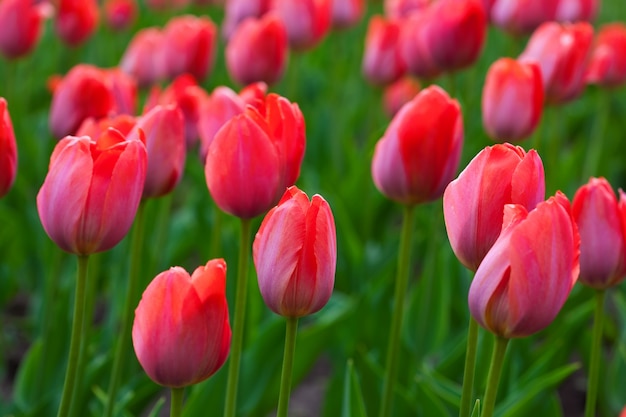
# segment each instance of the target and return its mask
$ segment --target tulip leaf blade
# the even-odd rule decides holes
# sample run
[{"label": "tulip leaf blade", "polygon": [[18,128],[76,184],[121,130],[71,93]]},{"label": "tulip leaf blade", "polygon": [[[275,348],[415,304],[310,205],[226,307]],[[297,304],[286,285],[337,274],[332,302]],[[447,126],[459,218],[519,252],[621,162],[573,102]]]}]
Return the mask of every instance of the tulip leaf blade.
[{"label": "tulip leaf blade", "polygon": [[350,358],[347,362],[344,384],[342,412],[341,417],[367,417],[364,399],[358,375],[354,367],[354,362]]}]

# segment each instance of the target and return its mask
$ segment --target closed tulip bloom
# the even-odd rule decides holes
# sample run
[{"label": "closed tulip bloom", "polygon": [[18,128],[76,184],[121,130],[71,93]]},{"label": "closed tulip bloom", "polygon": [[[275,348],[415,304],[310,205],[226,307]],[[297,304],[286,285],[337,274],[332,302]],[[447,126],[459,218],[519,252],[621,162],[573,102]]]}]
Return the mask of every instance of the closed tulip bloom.
[{"label": "closed tulip bloom", "polygon": [[483,126],[490,137],[496,141],[518,141],[527,138],[535,129],[540,119],[543,110],[544,92],[540,69],[534,62],[522,63],[510,58],[501,58],[492,64],[487,73],[482,95],[482,114]]},{"label": "closed tulip bloom", "polygon": [[205,160],[210,145],[218,130],[233,117],[244,112],[245,104],[241,97],[231,89],[225,86],[220,86],[215,89],[210,96],[205,99],[201,105],[200,116],[198,122],[198,131],[201,143],[200,148],[201,161]]},{"label": "closed tulip bloom", "polygon": [[490,12],[491,22],[496,26],[511,34],[516,35],[530,34],[543,23],[555,20],[559,0],[495,0],[492,5]]},{"label": "closed tulip bloom", "polygon": [[626,275],[626,196],[620,190],[620,200],[619,204],[611,186],[605,178],[591,178],[589,182],[578,189],[573,199],[572,210],[573,216],[578,226],[581,241],[580,246],[580,282],[588,286],[598,289],[604,289],[619,284]]},{"label": "closed tulip bloom", "polygon": [[68,252],[80,255],[86,255],[107,250],[113,247],[125,236],[133,222],[141,197],[145,180],[147,161],[146,149],[143,142],[138,140],[126,141],[123,135],[114,129],[110,129],[95,140],[87,136],[79,137],[69,136],[58,142],[51,156],[49,171],[37,196],[37,206],[41,222],[47,234],[60,248]]},{"label": "closed tulip bloom", "polygon": [[4,0],[0,2],[0,51],[6,58],[13,59],[26,55],[32,51],[39,40],[44,16],[42,6],[34,4],[31,0]]},{"label": "closed tulip bloom", "polygon": [[455,180],[448,185],[443,195],[443,207],[445,224],[450,244],[456,256],[463,265],[472,271],[476,271],[502,230],[504,207],[508,204],[517,204],[530,211],[545,198],[545,187],[544,170],[541,159],[535,150],[531,150],[527,153],[520,147],[505,143],[485,148],[474,158]]},{"label": "closed tulip bloom", "polygon": [[134,0],[106,0],[104,7],[105,20],[108,26],[115,30],[120,31],[128,28],[133,22],[136,17],[137,11],[137,6]]},{"label": "closed tulip bloom", "polygon": [[223,37],[228,40],[238,25],[245,19],[250,17],[255,18],[259,18],[265,14],[269,10],[270,0],[225,0],[224,7],[224,17],[221,29]]},{"label": "closed tulip bloom", "polygon": [[558,6],[556,10],[555,20],[561,22],[570,22],[587,21],[591,22],[595,19],[599,6],[600,0],[558,0]]},{"label": "closed tulip bloom", "polygon": [[288,54],[288,41],[285,26],[280,18],[272,12],[259,19],[249,18],[239,24],[226,45],[226,64],[231,78],[239,84],[244,85],[260,81],[271,85],[281,79],[287,62]]},{"label": "closed tulip bloom", "polygon": [[137,93],[138,88],[135,79],[118,68],[114,67],[114,68],[105,69],[104,74],[109,82],[111,92],[112,92],[115,104],[115,114],[135,114],[137,105]]},{"label": "closed tulip bloom", "polygon": [[406,65],[407,72],[416,77],[423,79],[434,79],[444,71],[435,60],[432,49],[432,44],[427,37],[428,25],[431,24],[432,17],[428,10],[427,10],[414,12],[408,17],[401,21],[401,34],[399,44],[401,59]]},{"label": "closed tulip bloom", "polygon": [[132,332],[134,350],[143,369],[152,380],[161,385],[174,388],[180,388],[198,383],[210,377],[224,364],[230,350],[231,333],[225,289],[226,283],[226,264],[223,259],[214,259],[196,269],[191,275],[181,267],[173,267],[155,277],[146,289],[136,309]]},{"label": "closed tulip bloom", "polygon": [[410,77],[403,77],[401,79],[386,87],[383,94],[383,106],[386,114],[392,119],[398,111],[407,103],[411,101],[421,90],[421,85],[417,79]]},{"label": "closed tulip bloom", "polygon": [[111,127],[119,131],[122,135],[126,137],[134,127],[137,121],[136,117],[124,114],[97,120],[93,118],[85,119],[76,132],[76,136],[88,136],[92,138],[97,138],[103,134]]},{"label": "closed tulip bloom", "polygon": [[286,28],[289,44],[292,49],[300,51],[310,49],[319,43],[322,39],[329,31],[331,22],[332,10],[332,0],[270,0],[270,5],[269,10],[274,11],[284,23]]},{"label": "closed tulip bloom", "polygon": [[401,21],[389,20],[381,16],[376,15],[371,17],[368,26],[365,42],[364,52],[362,64],[362,71],[366,79],[371,83],[377,85],[384,85],[389,84],[397,80],[405,74],[406,70],[406,64],[401,53],[399,44],[401,35]]},{"label": "closed tulip bloom", "polygon": [[98,5],[95,0],[59,0],[58,5],[58,10],[55,21],[55,28],[58,35],[64,43],[70,46],[77,46],[87,40],[94,32],[98,23],[99,16]]},{"label": "closed tulip bloom", "polygon": [[372,162],[372,176],[375,184],[379,191],[388,198],[402,204],[411,205],[433,201],[441,196],[449,182],[453,179],[458,167],[463,141],[463,125],[459,103],[449,97],[445,91],[436,86],[430,86],[422,91],[396,114],[383,136],[376,145]]},{"label": "closed tulip bloom", "polygon": [[391,19],[399,19],[409,17],[413,12],[427,8],[433,0],[384,0],[384,4],[383,4],[385,16]]},{"label": "closed tulip bloom", "polygon": [[595,40],[589,64],[586,70],[585,77],[587,83],[611,88],[620,86],[626,82],[626,48],[626,25],[618,22],[605,25],[601,27]]},{"label": "closed tulip bloom", "polygon": [[13,184],[17,173],[17,147],[12,123],[8,109],[6,100],[0,97],[0,197],[5,196]]},{"label": "closed tulip bloom", "polygon": [[157,28],[151,27],[139,30],[133,37],[127,47],[122,57],[120,64],[120,68],[127,73],[135,77],[139,86],[144,87],[152,85],[166,77],[166,72],[165,65],[162,54],[162,47],[164,36],[162,31]]},{"label": "closed tulip bloom", "polygon": [[332,13],[331,24],[333,28],[339,29],[351,27],[357,24],[363,16],[366,8],[366,0],[344,0],[342,1],[332,0]]},{"label": "closed tulip bloom", "polygon": [[253,258],[257,273],[260,292],[266,304],[273,312],[286,317],[300,317],[312,314],[320,310],[328,301],[332,294],[336,265],[336,233],[333,215],[327,202],[320,195],[314,195],[310,201],[305,193],[294,186],[288,189],[276,207],[269,211],[262,223],[253,244]]},{"label": "closed tulip bloom", "polygon": [[525,337],[542,330],[552,322],[564,304],[577,278],[579,270],[579,253],[580,237],[571,215],[569,200],[561,193],[537,205],[530,213],[521,205],[506,205],[504,215],[504,226],[501,234],[480,265],[471,284],[468,297],[470,312],[480,325],[496,335],[504,338]]}]

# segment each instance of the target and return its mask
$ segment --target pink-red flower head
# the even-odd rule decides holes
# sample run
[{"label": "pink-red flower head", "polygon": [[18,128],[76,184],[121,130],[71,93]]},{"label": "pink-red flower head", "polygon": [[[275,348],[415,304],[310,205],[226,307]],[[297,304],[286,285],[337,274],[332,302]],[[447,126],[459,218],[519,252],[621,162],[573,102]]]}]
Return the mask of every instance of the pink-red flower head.
[{"label": "pink-red flower head", "polygon": [[626,45],[626,25],[618,22],[605,25],[601,27],[596,37],[589,64],[586,70],[585,79],[588,84],[596,84],[605,87],[618,87],[626,82]]},{"label": "pink-red flower head", "polygon": [[32,51],[36,45],[40,36],[44,18],[46,17],[48,9],[47,5],[41,4],[35,4],[30,0],[4,0],[0,2],[0,51],[6,58],[13,59],[26,55]]},{"label": "pink-red flower head", "polygon": [[58,0],[58,10],[55,19],[55,28],[58,35],[64,43],[70,46],[77,46],[87,40],[94,32],[98,24],[99,14],[98,5],[96,0]]},{"label": "pink-red flower head", "polygon": [[376,15],[370,18],[368,25],[365,41],[364,53],[362,63],[362,71],[367,81],[375,85],[384,85],[389,84],[399,79],[406,71],[406,64],[400,50],[401,22],[396,20],[389,20],[382,16]]},{"label": "pink-red flower head", "polygon": [[13,184],[17,173],[17,147],[13,127],[6,100],[0,96],[0,197],[5,196]]}]

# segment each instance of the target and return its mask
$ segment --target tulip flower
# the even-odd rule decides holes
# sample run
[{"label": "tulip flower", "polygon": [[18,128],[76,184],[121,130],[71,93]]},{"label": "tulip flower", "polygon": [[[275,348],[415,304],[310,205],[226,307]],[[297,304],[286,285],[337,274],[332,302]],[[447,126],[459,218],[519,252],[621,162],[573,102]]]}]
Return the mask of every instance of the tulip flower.
[{"label": "tulip flower", "polygon": [[443,199],[444,218],[450,243],[455,254],[462,264],[472,271],[476,271],[502,231],[504,208],[508,204],[519,204],[530,212],[540,202],[544,200],[545,190],[544,170],[540,157],[534,149],[526,153],[522,148],[505,143],[485,148],[472,160],[459,176],[447,186]]},{"label": "tulip flower", "polygon": [[366,79],[371,83],[377,85],[382,85],[389,84],[399,79],[406,71],[406,64],[401,54],[399,45],[401,33],[401,24],[399,21],[389,20],[381,16],[376,15],[371,17],[368,26],[365,42],[364,52],[362,64],[362,71]]},{"label": "tulip flower", "polygon": [[61,40],[70,46],[77,46],[85,41],[92,35],[96,28],[99,17],[98,5],[96,0],[58,0],[58,9],[55,21],[55,28],[57,33]]},{"label": "tulip flower", "polygon": [[515,35],[530,34],[543,23],[555,20],[559,0],[495,0],[492,5],[490,12],[490,20],[494,25],[511,34]]},{"label": "tulip flower", "polygon": [[403,77],[401,79],[386,87],[383,94],[383,106],[386,114],[392,119],[398,111],[407,103],[409,102],[420,92],[421,88],[419,81],[411,77]]},{"label": "tulip flower", "polygon": [[340,1],[334,0],[332,3],[332,8],[331,25],[333,28],[340,29],[347,28],[355,25],[363,17],[366,6],[366,0],[350,0]]},{"label": "tulip flower", "polygon": [[226,262],[222,259],[212,259],[204,266],[198,267],[191,275],[181,267],[174,267],[156,276],[146,289],[136,310],[132,331],[133,346],[138,359],[144,370],[153,381],[164,386],[178,388],[198,383],[210,377],[223,365],[229,353],[231,333],[225,292],[226,282]]},{"label": "tulip flower", "polygon": [[6,100],[0,96],[0,197],[6,195],[13,184],[17,173],[17,147],[13,127]]},{"label": "tulip flower", "polygon": [[620,86],[626,82],[626,54],[622,51],[626,51],[626,25],[622,23],[613,23],[602,26],[597,34],[594,44],[590,61],[585,74],[585,79],[588,84],[595,84],[608,88]]},{"label": "tulip flower", "polygon": [[107,250],[116,245],[127,233],[132,223],[140,201],[145,179],[147,162],[146,148],[140,140],[126,141],[123,135],[114,129],[110,129],[97,139],[69,136],[58,142],[51,157],[49,171],[37,196],[37,207],[43,227],[52,240],[63,250],[80,255],[86,255]]},{"label": "tulip flower", "polygon": [[586,21],[591,22],[595,19],[599,6],[600,0],[558,0],[558,4],[555,15],[555,20],[561,22],[571,22]]},{"label": "tulip flower", "polygon": [[463,139],[463,126],[460,107],[457,101],[450,98],[445,91],[436,86],[430,86],[422,91],[396,114],[383,136],[376,145],[372,163],[372,174],[374,182],[379,191],[388,198],[406,205],[411,205],[428,202],[440,197],[448,184],[454,177],[459,162]]},{"label": "tulip flower", "polygon": [[492,64],[487,73],[482,95],[482,117],[485,130],[492,139],[498,141],[518,141],[527,138],[535,129],[540,119],[543,108],[544,93],[540,69],[535,63],[522,63],[510,58],[501,58]]},{"label": "tulip flower", "polygon": [[12,59],[27,55],[33,50],[39,39],[45,13],[43,5],[34,4],[29,0],[5,0],[0,3],[0,52],[7,58]]},{"label": "tulip flower", "polygon": [[413,12],[427,8],[432,1],[433,0],[384,0],[384,12],[385,16],[391,19],[399,19],[409,17]]},{"label": "tulip flower", "polygon": [[277,14],[284,24],[286,28],[289,44],[292,49],[300,51],[310,49],[319,43],[328,32],[330,28],[332,12],[332,0],[270,0],[270,5],[269,10]]},{"label": "tulip flower", "polygon": [[270,0],[226,0],[224,6],[224,17],[222,25],[222,34],[225,39],[228,40],[238,25],[245,19],[250,17],[255,18],[259,18],[265,14],[269,10]]},{"label": "tulip flower", "polygon": [[280,18],[274,14],[270,13],[259,19],[248,18],[239,24],[226,45],[226,63],[230,76],[235,82],[245,85],[255,82],[262,81],[268,84],[273,84],[281,79],[287,62],[288,54],[288,42],[286,29],[284,24]]},{"label": "tulip flower", "polygon": [[427,8],[422,11],[414,12],[401,22],[401,35],[399,43],[401,58],[406,64],[407,72],[416,77],[423,79],[432,79],[440,75],[443,71],[434,60],[433,53],[431,49],[432,45],[425,36],[432,18]]},{"label": "tulip flower", "polygon": [[210,96],[205,99],[201,105],[200,112],[200,116],[198,120],[198,131],[201,143],[200,150],[201,161],[205,161],[209,147],[213,140],[218,130],[229,120],[235,116],[244,112],[245,106],[243,99],[227,86],[220,86],[215,89]]},{"label": "tulip flower", "polygon": [[139,30],[131,40],[122,57],[120,64],[120,68],[128,74],[134,76],[141,87],[149,86],[165,78],[166,76],[165,64],[162,55],[163,33],[159,28],[150,27]]},{"label": "tulip flower", "polygon": [[120,132],[123,136],[127,136],[135,125],[137,121],[136,117],[124,114],[102,119],[96,120],[92,118],[85,119],[76,132],[76,136],[88,136],[93,138],[97,138],[103,134],[111,127]]},{"label": "tulip flower", "polygon": [[134,0],[105,0],[104,6],[105,20],[108,26],[117,31],[123,30],[129,27],[134,20],[137,14],[137,6]]}]

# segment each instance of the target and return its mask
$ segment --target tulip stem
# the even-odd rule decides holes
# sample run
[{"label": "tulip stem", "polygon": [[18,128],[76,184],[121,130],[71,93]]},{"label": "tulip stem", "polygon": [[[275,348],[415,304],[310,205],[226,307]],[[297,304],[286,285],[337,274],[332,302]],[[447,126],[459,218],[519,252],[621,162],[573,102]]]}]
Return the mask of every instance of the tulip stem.
[{"label": "tulip stem", "polygon": [[183,405],[184,395],[184,387],[179,388],[171,388],[170,414],[170,417],[178,417],[182,416]]},{"label": "tulip stem", "polygon": [[248,262],[249,263],[251,219],[241,219],[241,233],[239,253],[237,285],[235,289],[236,293],[232,340],[230,355],[230,360],[227,384],[224,417],[235,417],[240,363],[242,350],[247,292]]},{"label": "tulip stem", "polygon": [[501,375],[502,367],[509,339],[498,336],[495,336],[495,342],[492,355],[487,382],[487,387],[483,403],[483,409],[481,417],[492,417],[494,411],[498,387]]},{"label": "tulip stem", "polygon": [[387,350],[385,373],[383,385],[383,393],[379,416],[384,417],[391,416],[393,395],[398,363],[398,355],[404,308],[404,302],[408,281],[412,235],[414,224],[414,205],[404,205],[403,221],[399,251],[394,299],[394,306]]},{"label": "tulip stem", "polygon": [[475,319],[470,314],[466,352],[461,403],[460,408],[459,417],[469,417],[473,402],[473,388],[477,347],[478,329],[478,325]]},{"label": "tulip stem", "polygon": [[83,335],[83,322],[84,318],[87,272],[89,255],[78,255],[78,269],[75,296],[72,328],[68,361],[62,396],[57,416],[60,417],[68,417],[71,406],[77,375],[82,373],[82,368],[79,359]]},{"label": "tulip stem", "polygon": [[296,342],[296,338],[298,323],[298,317],[287,317],[286,328],[286,334],[281,381],[277,417],[287,417],[290,396],[292,377],[292,371]]},{"label": "tulip stem", "polygon": [[604,310],[605,290],[595,290],[595,306],[593,330],[590,365],[588,379],[587,392],[585,410],[585,417],[591,417],[595,416],[595,412],[598,388],[601,354],[601,346],[603,330],[604,316]]},{"label": "tulip stem", "polygon": [[142,200],[138,208],[131,237],[130,273],[124,306],[123,314],[117,342],[108,392],[106,408],[104,416],[111,417],[114,411],[116,400],[116,396],[119,385],[121,373],[125,365],[127,353],[131,350],[129,344],[130,335],[134,316],[134,309],[137,304],[137,296],[140,272],[141,256],[143,241],[143,236],[146,200]]}]

